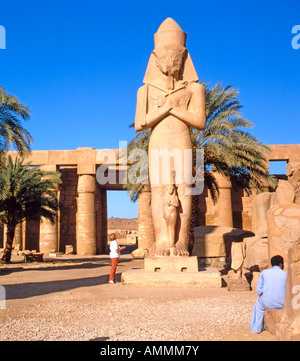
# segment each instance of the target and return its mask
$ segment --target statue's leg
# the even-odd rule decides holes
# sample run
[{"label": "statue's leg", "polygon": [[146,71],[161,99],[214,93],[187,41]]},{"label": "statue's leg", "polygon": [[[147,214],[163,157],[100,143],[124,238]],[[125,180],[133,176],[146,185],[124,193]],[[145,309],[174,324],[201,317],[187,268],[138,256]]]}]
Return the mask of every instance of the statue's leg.
[{"label": "statue's leg", "polygon": [[175,247],[175,236],[176,230],[177,212],[175,208],[174,213],[176,214],[172,215],[172,216],[169,223],[169,247]]},{"label": "statue's leg", "polygon": [[164,199],[165,191],[164,186],[151,186],[151,209],[155,235],[156,245],[156,249],[155,256],[166,256],[170,255],[170,251],[168,249],[168,230],[166,221],[163,216]]},{"label": "statue's leg", "polygon": [[192,203],[192,196],[186,194],[186,190],[187,186],[183,185],[178,185],[178,196],[180,203],[180,207],[178,223],[178,240],[175,246],[177,250],[177,256],[189,256],[188,248],[189,230],[191,217]]},{"label": "statue's leg", "polygon": [[[174,209],[170,211],[168,215],[167,223],[168,235],[168,246],[167,244],[168,252],[167,250],[168,255],[174,256],[177,255],[177,251],[175,247],[176,228],[177,218],[177,210],[176,208],[172,208]],[[169,253],[170,251],[170,255]]]}]

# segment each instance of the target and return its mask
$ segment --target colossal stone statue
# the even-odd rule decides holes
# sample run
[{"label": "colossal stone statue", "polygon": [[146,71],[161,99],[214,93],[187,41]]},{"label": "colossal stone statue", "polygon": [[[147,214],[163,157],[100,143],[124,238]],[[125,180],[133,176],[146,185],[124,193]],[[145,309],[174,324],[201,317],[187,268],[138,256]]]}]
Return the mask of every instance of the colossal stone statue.
[{"label": "colossal stone statue", "polygon": [[189,128],[193,127],[201,130],[205,129],[206,118],[205,113],[205,88],[198,82],[198,78],[190,57],[185,46],[187,36],[173,19],[167,18],[161,25],[154,36],[155,48],[150,57],[144,80],[144,85],[138,90],[135,123],[136,131],[152,128],[148,152],[149,156],[149,169],[151,189],[151,205],[156,244],[156,256],[170,256],[170,247],[173,243],[169,236],[168,225],[164,216],[164,203],[168,188],[173,182],[174,172],[179,205],[175,236],[175,250],[172,254],[180,256],[188,256],[188,238],[191,213],[191,196],[188,189],[192,187],[192,174],[188,178],[185,170],[186,168],[184,164],[180,166],[176,162],[178,158],[171,162],[166,175],[162,177],[165,167],[160,160],[154,161],[154,155],[161,154],[161,150],[166,150],[168,154],[179,154],[184,163],[185,150],[191,150],[192,146]]}]

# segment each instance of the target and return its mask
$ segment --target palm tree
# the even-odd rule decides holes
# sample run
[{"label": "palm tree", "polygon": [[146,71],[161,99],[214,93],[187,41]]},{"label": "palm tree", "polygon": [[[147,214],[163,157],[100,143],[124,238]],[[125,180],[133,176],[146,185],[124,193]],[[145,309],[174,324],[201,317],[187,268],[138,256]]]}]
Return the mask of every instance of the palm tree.
[{"label": "palm tree", "polygon": [[[241,110],[242,106],[238,98],[239,92],[231,86],[223,87],[222,83],[218,83],[211,88],[202,82],[206,90],[206,128],[203,132],[190,127],[190,132],[193,146],[193,150],[200,149],[204,149],[204,181],[214,203],[217,202],[219,194],[219,186],[213,171],[216,171],[231,181],[233,188],[242,188],[248,196],[254,192],[261,192],[266,185],[276,188],[277,182],[276,178],[269,174],[265,155],[271,150],[247,131],[253,127],[252,123],[242,117]],[[136,138],[129,143],[128,152],[135,148],[140,148],[147,151],[151,131],[148,130],[137,133]],[[199,201],[199,196],[193,196],[192,210],[191,231],[194,227],[199,226],[199,218],[197,212]],[[145,186],[140,184],[137,185],[127,184],[125,188],[129,189],[130,198],[134,201],[138,200],[139,195],[143,190]],[[192,238],[192,232],[190,232],[190,238]]]},{"label": "palm tree", "polygon": [[[270,148],[259,141],[246,130],[253,127],[252,123],[245,119],[241,113],[242,106],[238,99],[239,91],[232,88],[232,86],[223,87],[222,83],[218,83],[209,90],[209,85],[202,84],[206,87],[206,129],[202,131],[191,128],[191,137],[194,150],[199,149],[204,149],[204,180],[213,201],[216,205],[219,194],[219,186],[215,175],[215,171],[230,180],[234,189],[243,189],[248,196],[255,192],[259,193],[263,191],[266,185],[276,189],[277,183],[277,179],[269,173],[265,156],[270,152]],[[192,201],[192,215],[189,240],[190,250],[193,246],[193,228],[200,226],[199,221],[198,207],[199,203],[199,195],[195,195]]]},{"label": "palm tree", "polygon": [[30,164],[23,164],[23,160],[17,157],[13,160],[12,156],[8,156],[4,163],[0,165],[0,221],[7,226],[7,241],[5,250],[2,258],[2,262],[10,262],[11,257],[12,245],[15,233],[16,226],[24,220],[29,219],[38,220],[42,217],[49,220],[53,224],[59,207],[57,196],[57,192],[53,192],[57,187],[60,182],[60,175],[56,172],[43,171],[35,167],[31,167]]},{"label": "palm tree", "polygon": [[30,150],[30,145],[33,141],[30,135],[23,127],[20,120],[28,120],[30,116],[30,112],[29,108],[24,105],[14,96],[7,94],[4,88],[0,86],[0,162],[3,157],[4,152],[13,147],[22,155],[26,154],[26,152]]},{"label": "palm tree", "polygon": [[218,185],[216,179],[211,171],[212,168],[230,180],[234,188],[243,188],[248,196],[254,191],[261,192],[267,184],[272,187],[276,187],[277,183],[276,178],[269,174],[265,155],[270,152],[270,148],[259,141],[246,130],[253,127],[252,123],[242,117],[241,110],[242,106],[238,98],[239,91],[229,86],[224,88],[220,82],[210,89],[205,84],[206,92],[206,129],[202,131],[191,129],[192,142],[195,149],[204,149],[205,181],[209,189],[213,201],[216,202],[218,197]]},{"label": "palm tree", "polygon": [[[131,152],[136,149],[144,151],[148,154],[148,147],[151,133],[151,129],[146,129],[148,130],[142,131],[137,133],[135,138],[129,142],[128,147],[120,152],[117,157],[121,158],[125,156],[124,152],[127,152],[127,157],[130,156]],[[148,175],[147,169],[141,174],[139,171],[136,175],[140,177],[140,183],[135,184],[129,181],[127,177],[127,183],[123,186],[128,192],[129,197],[131,201],[136,202],[138,199],[140,194],[144,191],[150,191],[150,187],[148,183]],[[139,156],[137,159],[128,161],[130,167],[135,164],[140,160]],[[135,124],[131,124],[130,127],[133,128]],[[148,167],[148,162],[147,165]]]}]

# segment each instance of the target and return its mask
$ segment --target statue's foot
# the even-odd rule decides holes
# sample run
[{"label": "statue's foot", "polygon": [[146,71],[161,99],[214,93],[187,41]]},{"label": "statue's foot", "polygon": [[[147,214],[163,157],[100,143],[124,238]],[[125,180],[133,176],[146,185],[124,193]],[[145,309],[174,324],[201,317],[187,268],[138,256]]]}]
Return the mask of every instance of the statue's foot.
[{"label": "statue's foot", "polygon": [[189,253],[186,245],[180,242],[178,242],[175,247],[176,247],[177,252],[177,256],[189,256]]},{"label": "statue's foot", "polygon": [[155,256],[159,257],[166,256],[170,256],[170,250],[168,248],[162,247],[158,249],[157,249],[155,253]]},{"label": "statue's foot", "polygon": [[155,255],[156,256],[160,257],[161,256],[173,256],[177,255],[177,251],[175,247],[162,247],[158,249],[157,248]]}]

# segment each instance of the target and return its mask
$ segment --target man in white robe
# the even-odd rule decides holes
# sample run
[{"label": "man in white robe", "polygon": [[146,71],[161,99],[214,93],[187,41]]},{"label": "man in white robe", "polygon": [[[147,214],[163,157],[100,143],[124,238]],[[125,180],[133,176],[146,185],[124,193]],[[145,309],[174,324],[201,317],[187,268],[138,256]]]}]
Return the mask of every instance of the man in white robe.
[{"label": "man in white robe", "polygon": [[264,320],[263,321],[265,310],[268,309],[280,309],[284,307],[284,302],[286,290],[286,285],[287,273],[283,270],[284,266],[284,261],[282,256],[277,255],[271,258],[271,262],[272,268],[268,269],[262,271],[258,280],[257,289],[258,298],[254,306],[251,322],[251,333],[261,333],[265,329]]}]

